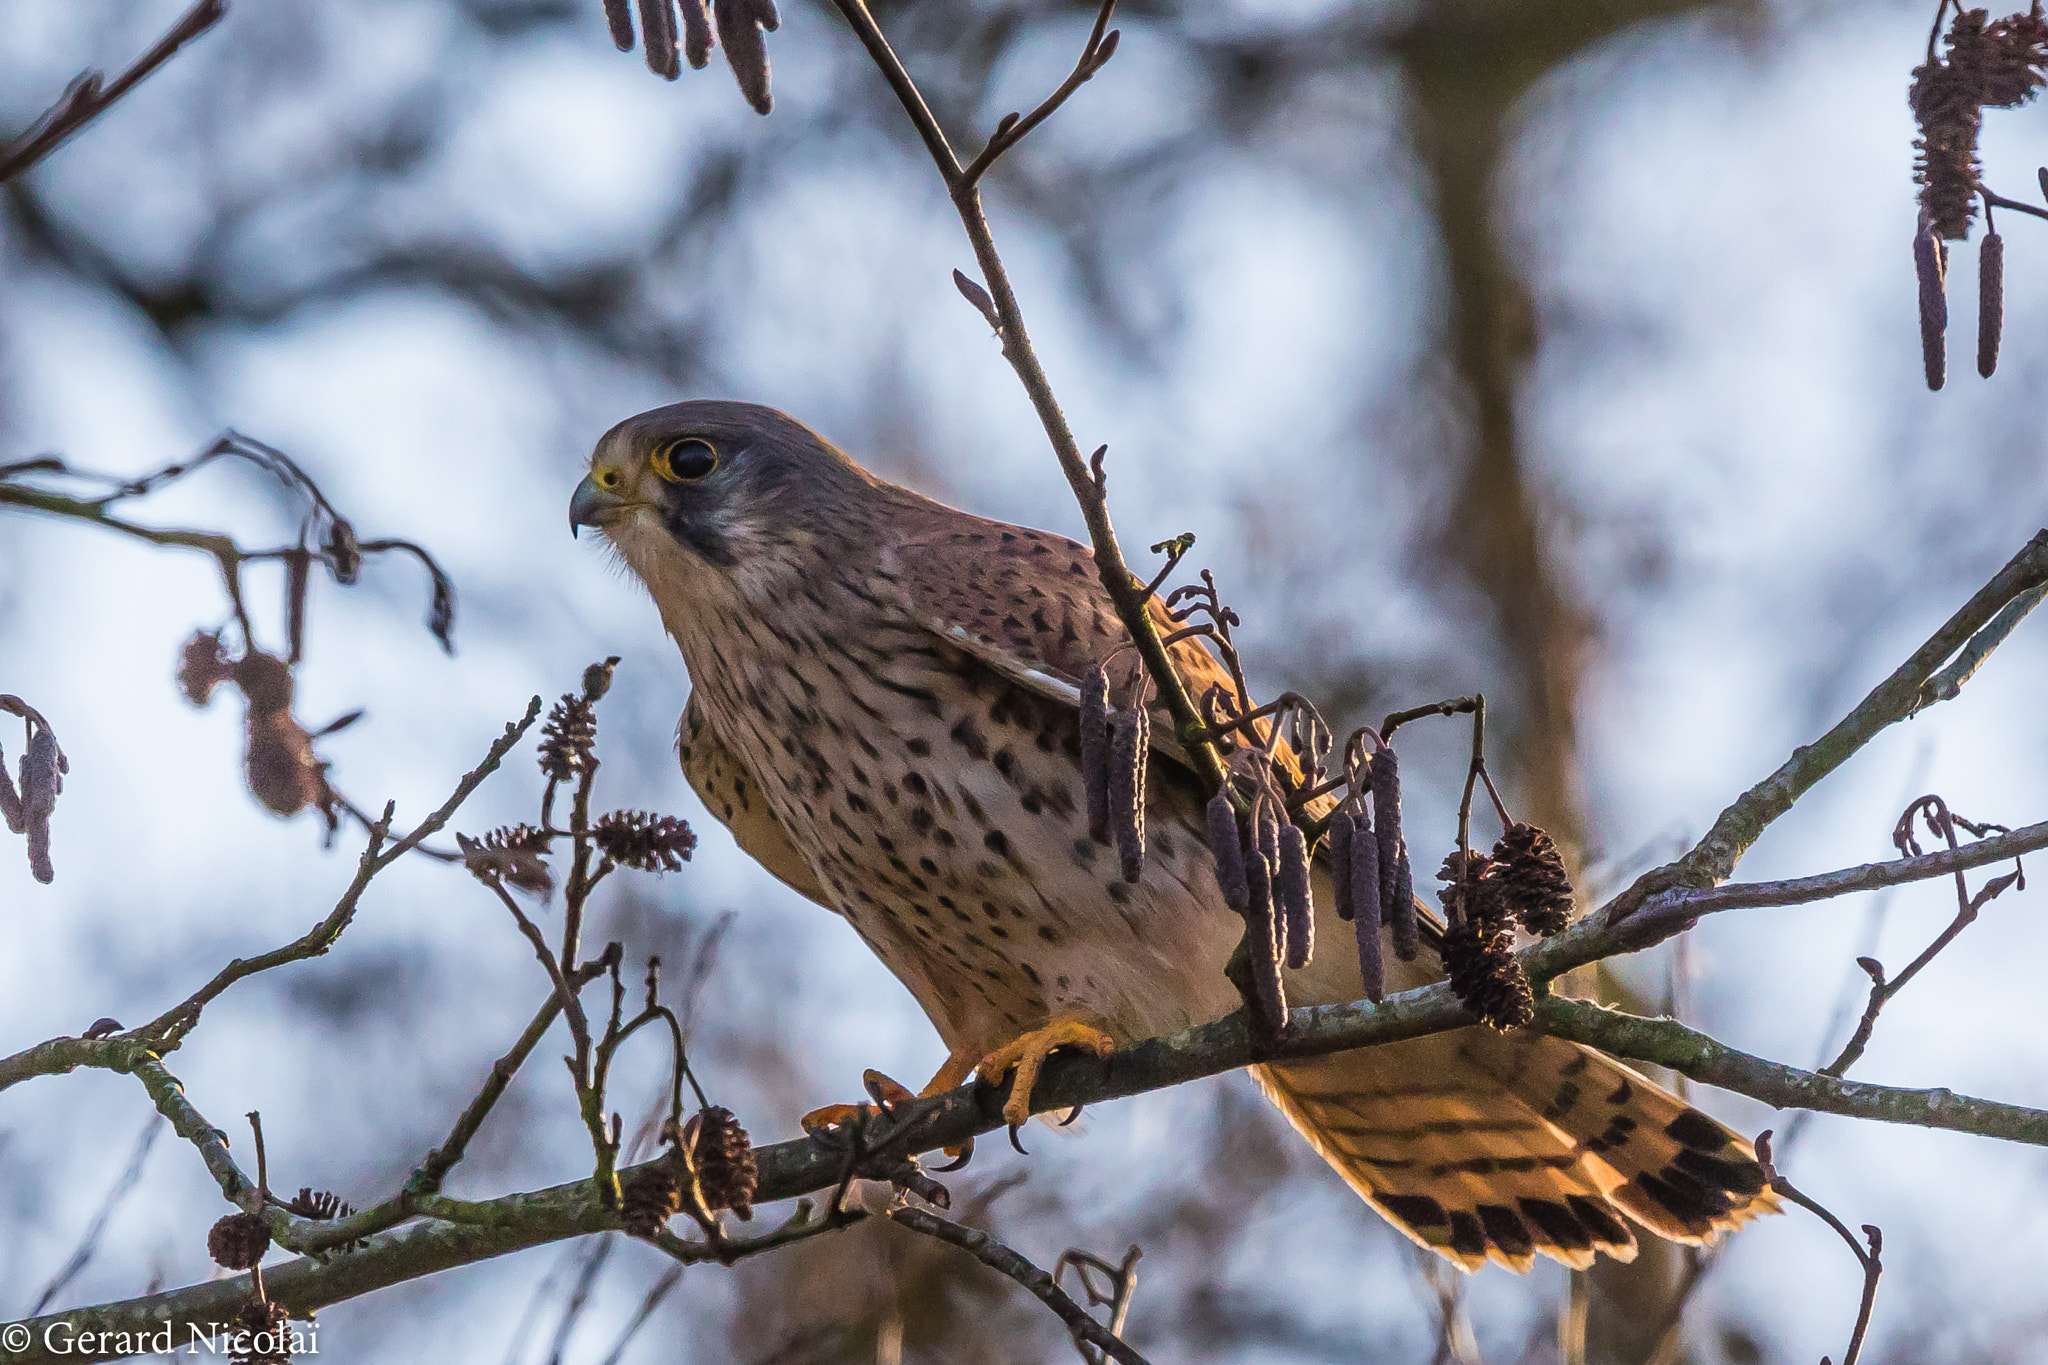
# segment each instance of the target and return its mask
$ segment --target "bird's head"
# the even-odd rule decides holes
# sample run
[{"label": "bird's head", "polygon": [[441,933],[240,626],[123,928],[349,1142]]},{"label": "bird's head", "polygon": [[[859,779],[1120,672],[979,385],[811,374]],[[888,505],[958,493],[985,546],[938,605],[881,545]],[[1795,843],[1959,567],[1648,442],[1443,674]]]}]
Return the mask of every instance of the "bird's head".
[{"label": "bird's head", "polygon": [[617,424],[600,439],[569,507],[572,531],[588,525],[599,529],[649,585],[673,572],[698,578],[704,570],[742,574],[794,563],[875,481],[808,428],[774,409],[730,401],[690,401],[647,411]]}]

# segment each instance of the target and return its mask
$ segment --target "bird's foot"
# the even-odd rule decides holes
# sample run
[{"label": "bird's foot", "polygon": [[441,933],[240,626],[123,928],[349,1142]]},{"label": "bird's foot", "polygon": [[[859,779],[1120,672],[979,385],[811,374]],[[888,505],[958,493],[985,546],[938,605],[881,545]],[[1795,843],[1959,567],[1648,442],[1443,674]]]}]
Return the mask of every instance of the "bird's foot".
[{"label": "bird's foot", "polygon": [[1004,1118],[1011,1126],[1013,1145],[1016,1131],[1031,1115],[1034,1088],[1045,1059],[1058,1048],[1067,1047],[1081,1049],[1100,1059],[1114,1051],[1114,1040],[1099,1028],[1080,1019],[1060,1018],[1022,1036],[980,1058],[973,1070],[985,1081],[995,1085],[1008,1073],[1015,1071],[1011,1093],[1003,1109]]},{"label": "bird's foot", "polygon": [[828,1137],[840,1138],[878,1112],[887,1112],[897,1105],[918,1098],[910,1090],[879,1071],[869,1069],[864,1072],[863,1081],[873,1103],[830,1104],[805,1114],[800,1120],[801,1125],[813,1138]]}]

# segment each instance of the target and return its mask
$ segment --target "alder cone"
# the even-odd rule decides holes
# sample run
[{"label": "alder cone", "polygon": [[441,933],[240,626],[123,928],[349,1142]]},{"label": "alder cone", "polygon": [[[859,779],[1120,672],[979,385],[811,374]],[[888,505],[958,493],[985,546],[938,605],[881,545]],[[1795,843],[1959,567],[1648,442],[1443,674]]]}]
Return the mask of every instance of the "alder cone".
[{"label": "alder cone", "polygon": [[1510,826],[1493,849],[1495,893],[1501,906],[1529,932],[1546,938],[1562,931],[1570,922],[1574,911],[1573,890],[1561,853],[1552,837],[1539,827],[1519,822]]},{"label": "alder cone", "polygon": [[727,1108],[715,1105],[702,1111],[694,1148],[699,1187],[709,1209],[729,1208],[742,1220],[751,1219],[753,1195],[758,1185],[757,1162],[746,1131]]},{"label": "alder cone", "polygon": [[621,1221],[628,1234],[651,1240],[681,1206],[680,1181],[673,1159],[666,1158],[633,1171],[623,1183],[621,1194]]},{"label": "alder cone", "polygon": [[1528,980],[1513,952],[1511,934],[1506,930],[1469,918],[1445,929],[1441,957],[1452,989],[1463,1004],[1489,1026],[1501,1032],[1527,1025],[1534,1019],[1533,1000]]},{"label": "alder cone", "polygon": [[231,1324],[233,1336],[239,1337],[238,1345],[244,1349],[230,1351],[229,1365],[288,1365],[291,1360],[289,1313],[278,1303],[253,1299],[236,1312]]},{"label": "alder cone", "polygon": [[208,1233],[208,1251],[212,1258],[223,1267],[233,1270],[247,1270],[256,1266],[261,1260],[270,1243],[269,1231],[263,1220],[250,1213],[238,1213],[221,1217]]}]

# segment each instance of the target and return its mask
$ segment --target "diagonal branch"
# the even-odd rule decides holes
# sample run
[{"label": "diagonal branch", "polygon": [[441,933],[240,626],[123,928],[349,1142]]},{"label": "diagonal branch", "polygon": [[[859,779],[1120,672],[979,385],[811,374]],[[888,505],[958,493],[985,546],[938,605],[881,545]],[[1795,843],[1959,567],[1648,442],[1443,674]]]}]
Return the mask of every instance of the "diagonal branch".
[{"label": "diagonal branch", "polygon": [[156,44],[111,83],[102,87],[100,72],[89,69],[71,82],[61,98],[19,137],[0,147],[0,184],[8,181],[36,164],[174,56],[184,45],[212,27],[226,14],[226,0],[198,0]]},{"label": "diagonal branch", "polygon": [[1054,1276],[983,1231],[964,1226],[921,1208],[902,1204],[888,1211],[890,1219],[898,1224],[963,1249],[978,1260],[1017,1283],[1048,1306],[1059,1317],[1079,1344],[1085,1342],[1125,1365],[1149,1365],[1145,1358],[1096,1320],[1056,1283]]},{"label": "diagonal branch", "polygon": [[[1084,457],[1028,336],[1017,297],[996,246],[975,181],[967,179],[933,113],[862,0],[833,0],[897,96],[931,154],[946,185],[990,291],[1004,355],[1020,379],[1083,513],[1101,583],[1145,664],[1181,735],[1198,735],[1202,718],[1168,655],[1142,583],[1128,568],[1109,515],[1103,481]],[[1198,739],[1185,743],[1197,773],[1208,793],[1223,787],[1228,775],[1221,757],[1210,742]]]},{"label": "diagonal branch", "polygon": [[1089,38],[1071,73],[1054,92],[1028,115],[1021,117],[1013,112],[1002,119],[983,150],[961,173],[952,187],[956,195],[975,186],[993,164],[1054,112],[1109,61],[1118,46],[1119,33],[1106,28],[1118,0],[1103,0]]},{"label": "diagonal branch", "polygon": [[[1655,1062],[1781,1108],[1807,1109],[2048,1146],[2048,1112],[1935,1090],[1905,1089],[1845,1081],[1745,1054],[1671,1020],[1639,1018],[1580,1001],[1548,996],[1538,1002],[1538,1027],[1622,1057]],[[321,1261],[303,1257],[264,1271],[267,1291],[298,1314],[373,1291],[536,1245],[618,1227],[618,1213],[605,1207],[593,1180],[477,1202],[424,1198],[418,1208],[430,1219],[373,1238],[368,1247]],[[1242,1013],[1165,1038],[1149,1040],[1102,1059],[1061,1055],[1048,1062],[1034,1089],[1034,1106],[1052,1110],[1124,1097],[1238,1069],[1258,1059]],[[1281,1051],[1288,1056],[1308,1056],[1412,1038],[1468,1025],[1473,1021],[1444,984],[1436,984],[1369,1002],[1294,1010]],[[141,1330],[223,1320],[248,1299],[249,1281],[244,1275],[128,1301],[71,1310],[29,1322],[35,1343],[52,1332]],[[1001,1128],[1008,1087],[970,1085],[900,1106],[878,1120],[878,1145],[915,1126],[915,1149],[929,1152]],[[845,1152],[801,1139],[756,1149],[760,1180],[755,1199],[764,1204],[838,1186],[846,1169]],[[91,1360],[108,1357],[44,1351],[38,1345],[19,1361]]]},{"label": "diagonal branch", "polygon": [[[1879,732],[1928,704],[1926,687],[1946,661],[1971,646],[2010,604],[2048,583],[2048,529],[2037,533],[2011,560],[1909,658],[1822,738],[1797,749],[1777,770],[1726,808],[1698,844],[1677,861],[1646,873],[1611,903],[1605,912],[1611,923],[1634,913],[1649,896],[1676,886],[1709,887],[1731,876],[1736,864],[1772,822],[1789,810],[1799,797],[1856,753]],[[1985,640],[1971,671],[2001,638],[2002,634]]]}]

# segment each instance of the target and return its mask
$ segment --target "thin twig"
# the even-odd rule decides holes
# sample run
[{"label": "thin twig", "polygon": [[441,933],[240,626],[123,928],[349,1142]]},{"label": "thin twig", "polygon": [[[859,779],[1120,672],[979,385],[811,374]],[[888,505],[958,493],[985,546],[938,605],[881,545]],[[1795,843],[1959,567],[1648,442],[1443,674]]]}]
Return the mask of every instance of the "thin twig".
[{"label": "thin twig", "polygon": [[0,147],[0,184],[11,180],[53,152],[56,147],[101,114],[125,94],[175,55],[184,45],[212,27],[226,13],[226,0],[198,0],[156,44],[112,82],[103,86],[97,70],[84,71],[68,85],[62,97],[19,137]]},{"label": "thin twig", "polygon": [[1431,716],[1447,716],[1471,713],[1477,704],[1475,697],[1461,697],[1388,714],[1383,721],[1377,736],[1383,743],[1390,742],[1393,733],[1404,724]]},{"label": "thin twig", "polygon": [[1881,1261],[1882,1235],[1880,1228],[1867,1224],[1862,1227],[1868,1242],[1867,1252],[1843,1222],[1830,1211],[1792,1185],[1773,1165],[1769,1130],[1765,1130],[1754,1142],[1756,1157],[1774,1191],[1818,1216],[1835,1230],[1856,1256],[1865,1276],[1859,1310],[1849,1345],[1841,1365],[1856,1365],[1872,1314],[1882,1269]]},{"label": "thin twig", "polygon": [[[1922,707],[1925,684],[1953,657],[1966,648],[2014,600],[2048,583],[2048,529],[2037,534],[1903,663],[1821,738],[1796,750],[1779,768],[1724,809],[1706,834],[1682,858],[1642,875],[1609,905],[1602,917],[1613,923],[1634,913],[1653,895],[1677,887],[1705,888],[1727,879],[1750,846],[1809,789],[1863,748],[1876,734]],[[1998,641],[1985,641],[1986,654]]]},{"label": "thin twig", "polygon": [[900,1225],[961,1248],[987,1266],[1008,1277],[1046,1304],[1064,1323],[1077,1342],[1086,1342],[1126,1365],[1147,1365],[1145,1358],[1102,1325],[1058,1286],[1053,1276],[981,1230],[969,1228],[921,1208],[901,1204],[889,1210],[889,1218]]},{"label": "thin twig", "polygon": [[956,195],[972,188],[993,164],[1061,106],[1069,97],[1098,72],[1114,53],[1119,35],[1114,31],[1105,32],[1117,0],[1103,0],[1089,38],[1073,70],[1059,88],[1028,115],[1021,117],[1014,113],[1005,116],[980,154],[960,173],[952,188]]},{"label": "thin twig", "polygon": [[112,1218],[140,1182],[144,1164],[165,1126],[161,1115],[153,1114],[138,1139],[123,1171],[110,1188],[70,1257],[44,1286],[29,1311],[31,1316],[39,1314],[81,1273],[89,1266],[96,1255]]},{"label": "thin twig", "polygon": [[[1001,349],[1022,382],[1085,519],[1101,584],[1150,673],[1178,733],[1200,724],[1200,714],[1167,653],[1146,597],[1123,556],[1108,511],[1102,483],[1082,453],[1029,338],[1017,297],[997,248],[974,179],[967,178],[935,116],[863,0],[833,0],[896,95],[927,148],[949,192],[990,293],[1000,325]],[[1213,744],[1197,742],[1187,745],[1191,762],[1206,792],[1219,790],[1227,780],[1226,766]],[[1066,96],[1057,93],[1052,108]],[[1100,43],[1090,40],[1099,57]]]},{"label": "thin twig", "polygon": [[[1058,1286],[1065,1270],[1072,1266],[1087,1298],[1089,1308],[1109,1307],[1110,1315],[1105,1325],[1111,1335],[1121,1338],[1136,1286],[1136,1265],[1143,1255],[1140,1246],[1132,1244],[1120,1264],[1113,1264],[1088,1252],[1069,1247],[1055,1262],[1052,1281]],[[1091,1365],[1099,1365],[1101,1357],[1094,1346],[1076,1340],[1076,1348]],[[1107,1292],[1097,1289],[1090,1273],[1099,1273],[1107,1279],[1110,1287]]]}]

